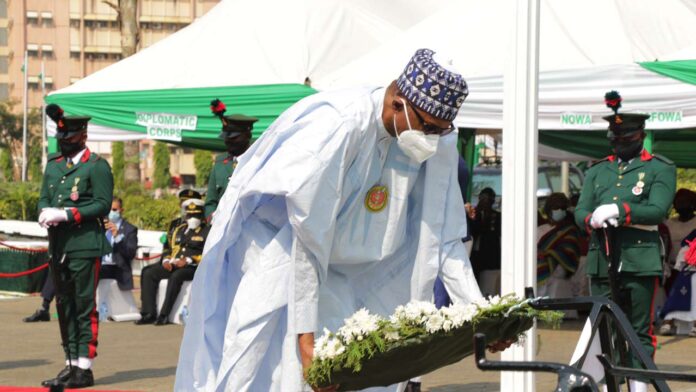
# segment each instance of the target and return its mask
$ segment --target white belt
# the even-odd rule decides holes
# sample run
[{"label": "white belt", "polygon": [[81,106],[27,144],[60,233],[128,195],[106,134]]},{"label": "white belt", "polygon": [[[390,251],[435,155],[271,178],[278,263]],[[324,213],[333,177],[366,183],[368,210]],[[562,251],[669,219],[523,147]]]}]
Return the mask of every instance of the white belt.
[{"label": "white belt", "polygon": [[642,230],[649,231],[658,231],[658,226],[656,225],[629,225],[628,227]]}]

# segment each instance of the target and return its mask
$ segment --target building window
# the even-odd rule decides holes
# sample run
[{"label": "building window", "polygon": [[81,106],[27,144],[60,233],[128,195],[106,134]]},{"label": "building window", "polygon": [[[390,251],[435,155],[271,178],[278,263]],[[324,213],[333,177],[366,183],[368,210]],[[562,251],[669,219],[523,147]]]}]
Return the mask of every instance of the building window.
[{"label": "building window", "polygon": [[0,74],[7,74],[9,70],[9,60],[7,56],[0,56]]},{"label": "building window", "polygon": [[0,18],[6,18],[7,16],[7,0],[0,0]]},{"label": "building window", "polygon": [[34,26],[38,25],[39,17],[39,13],[36,11],[27,11],[26,14],[26,21],[28,25],[32,25]]},{"label": "building window", "polygon": [[9,85],[5,83],[0,83],[0,100],[5,100],[9,99]]},{"label": "building window", "polygon": [[53,27],[54,25],[53,15],[52,12],[48,11],[45,11],[41,12],[41,17],[42,23],[44,27]]},{"label": "building window", "polygon": [[52,58],[54,54],[53,50],[53,46],[49,44],[45,44],[41,46],[42,56],[45,58]]},{"label": "building window", "polygon": [[27,49],[27,54],[30,56],[38,56],[39,52],[39,45],[37,44],[27,44],[26,51]]},{"label": "building window", "polygon": [[7,28],[0,28],[0,46],[7,46],[8,44],[8,33]]}]

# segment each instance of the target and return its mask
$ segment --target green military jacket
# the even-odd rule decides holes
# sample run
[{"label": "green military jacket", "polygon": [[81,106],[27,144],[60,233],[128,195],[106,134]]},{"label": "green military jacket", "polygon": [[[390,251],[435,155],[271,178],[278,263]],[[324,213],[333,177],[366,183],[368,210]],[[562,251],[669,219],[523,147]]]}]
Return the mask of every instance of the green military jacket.
[{"label": "green military jacket", "polygon": [[600,237],[602,230],[591,230],[590,219],[595,208],[604,204],[617,204],[619,211],[618,226],[616,230],[617,242],[621,244],[620,272],[637,276],[658,276],[662,274],[662,266],[660,252],[660,239],[656,226],[665,220],[671,205],[676,189],[676,169],[672,162],[662,157],[644,152],[640,156],[635,158],[623,169],[619,169],[618,160],[614,155],[594,164],[588,171],[575,212],[576,223],[591,233],[586,269],[590,277],[608,277],[607,260]]},{"label": "green military jacket", "polygon": [[81,258],[98,257],[112,252],[111,247],[105,236],[102,219],[109,214],[113,195],[113,179],[111,169],[107,161],[86,149],[79,163],[69,168],[66,159],[58,154],[50,156],[44,173],[38,206],[39,212],[44,208],[53,207],[67,209],[68,220],[51,229],[53,234],[53,241],[49,244],[51,251],[58,255],[66,254],[73,258]]},{"label": "green military jacket", "polygon": [[205,204],[205,216],[210,217],[215,211],[222,196],[227,187],[229,179],[237,165],[236,157],[233,157],[227,154],[222,154],[217,157],[209,178]]}]

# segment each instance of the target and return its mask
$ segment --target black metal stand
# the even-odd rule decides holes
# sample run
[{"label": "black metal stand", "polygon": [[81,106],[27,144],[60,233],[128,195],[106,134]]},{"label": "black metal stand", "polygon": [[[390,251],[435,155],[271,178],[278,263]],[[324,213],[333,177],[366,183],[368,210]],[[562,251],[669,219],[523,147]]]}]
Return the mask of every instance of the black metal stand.
[{"label": "black metal stand", "polygon": [[486,339],[484,334],[478,333],[474,335],[474,350],[476,363],[478,368],[485,371],[489,370],[498,371],[521,371],[548,372],[558,374],[558,381],[555,392],[599,392],[599,388],[591,376],[571,366],[558,363],[534,361],[527,362],[509,361],[490,361],[485,358]]}]

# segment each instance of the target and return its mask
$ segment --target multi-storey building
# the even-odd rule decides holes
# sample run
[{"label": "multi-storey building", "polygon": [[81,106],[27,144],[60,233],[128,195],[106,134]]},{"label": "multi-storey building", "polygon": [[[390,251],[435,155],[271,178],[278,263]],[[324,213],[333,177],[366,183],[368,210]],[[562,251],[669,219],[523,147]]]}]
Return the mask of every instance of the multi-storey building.
[{"label": "multi-storey building", "polygon": [[[16,101],[15,110],[20,113],[24,89],[23,64],[26,50],[27,60],[28,108],[39,108],[43,102],[43,95],[62,88],[121,59],[121,35],[116,11],[104,0],[0,0],[0,101],[11,100]],[[137,0],[137,16],[140,28],[138,49],[143,49],[186,26],[216,5],[221,0]],[[194,171],[191,152],[172,147],[172,174],[176,176],[189,177]],[[141,168],[143,178],[151,176],[152,166],[147,164],[151,155],[151,143],[141,143]],[[92,143],[91,148],[109,158],[111,151],[109,143]],[[119,0],[111,0],[115,5]],[[15,157],[18,163],[21,157]]]},{"label": "multi-storey building", "polygon": [[[45,93],[62,88],[121,59],[121,37],[116,11],[104,0],[0,0],[0,100],[11,99],[21,102],[23,94],[23,76],[22,69],[25,50],[28,54],[29,107],[39,107],[42,102],[41,77],[41,64],[44,64]],[[214,6],[220,0],[138,0],[137,12],[140,29],[139,50],[148,46],[186,26]],[[115,0],[110,3],[119,3]]]}]

